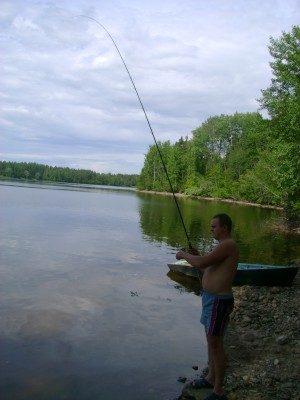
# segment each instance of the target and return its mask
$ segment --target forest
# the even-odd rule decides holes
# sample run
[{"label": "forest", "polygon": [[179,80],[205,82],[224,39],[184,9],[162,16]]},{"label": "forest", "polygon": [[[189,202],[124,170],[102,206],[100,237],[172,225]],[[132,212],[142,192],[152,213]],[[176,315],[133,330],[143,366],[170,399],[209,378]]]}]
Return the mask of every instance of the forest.
[{"label": "forest", "polygon": [[97,173],[91,170],[73,169],[66,167],[56,167],[35,163],[0,161],[0,178],[19,179],[42,181],[77,183],[103,185],[129,187],[135,187],[136,185],[138,175],[112,174]]},{"label": "forest", "polygon": [[[163,163],[155,145],[149,147],[137,185],[138,189],[171,192],[170,181],[174,191],[191,195],[238,200],[283,207],[288,211],[290,218],[299,218],[300,198],[300,43],[300,26],[293,26],[291,32],[283,32],[279,39],[270,38],[269,51],[273,60],[270,64],[273,76],[269,87],[261,91],[261,97],[258,101],[260,108],[256,113],[236,113],[232,115],[218,115],[209,117],[204,123],[193,131],[191,138],[182,137],[173,145],[170,141],[158,143]],[[263,118],[260,110],[266,110],[268,117]]]}]

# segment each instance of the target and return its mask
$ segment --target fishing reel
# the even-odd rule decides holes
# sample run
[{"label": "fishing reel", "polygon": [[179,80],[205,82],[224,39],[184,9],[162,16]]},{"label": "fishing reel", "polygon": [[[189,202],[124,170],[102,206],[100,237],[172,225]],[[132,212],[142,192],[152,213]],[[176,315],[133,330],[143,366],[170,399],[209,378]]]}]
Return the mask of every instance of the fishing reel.
[{"label": "fishing reel", "polygon": [[188,249],[182,248],[180,250],[188,253],[192,255],[199,255],[199,251],[195,248],[194,248],[191,246],[189,246]]}]

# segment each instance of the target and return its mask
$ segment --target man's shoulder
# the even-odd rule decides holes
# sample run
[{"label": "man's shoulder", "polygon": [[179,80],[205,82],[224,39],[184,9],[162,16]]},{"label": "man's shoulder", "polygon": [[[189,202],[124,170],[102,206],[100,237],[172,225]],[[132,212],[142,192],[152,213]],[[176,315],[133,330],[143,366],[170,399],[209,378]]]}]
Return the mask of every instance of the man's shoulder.
[{"label": "man's shoulder", "polygon": [[225,246],[237,246],[236,242],[233,238],[229,237],[227,238],[223,238],[225,239],[220,240],[218,245]]},{"label": "man's shoulder", "polygon": [[219,243],[217,247],[219,247],[219,250],[222,251],[233,253],[238,252],[238,248],[237,244],[235,240],[231,238],[226,238],[219,242]]}]

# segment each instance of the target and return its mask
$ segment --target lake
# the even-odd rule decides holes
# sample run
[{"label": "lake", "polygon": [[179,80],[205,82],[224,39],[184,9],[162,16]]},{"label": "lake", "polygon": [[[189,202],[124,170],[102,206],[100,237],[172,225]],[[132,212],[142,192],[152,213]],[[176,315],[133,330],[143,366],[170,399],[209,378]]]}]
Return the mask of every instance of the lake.
[{"label": "lake", "polygon": [[[118,398],[125,400],[169,400],[179,396],[183,385],[177,381],[180,376],[192,378],[196,373],[191,366],[205,367],[207,362],[205,334],[199,322],[200,302],[198,287],[183,279],[175,281],[168,272],[167,263],[174,260],[177,249],[186,245],[186,238],[172,197],[139,193],[129,189],[68,185],[50,185],[2,181],[0,185],[0,308],[0,400],[114,400]],[[215,213],[225,212],[232,216],[234,223],[234,236],[240,247],[241,261],[280,265],[300,256],[298,236],[275,232],[273,226],[281,216],[281,211],[222,203],[179,198],[178,202],[192,243],[201,249],[206,249],[211,245],[210,220]]]}]

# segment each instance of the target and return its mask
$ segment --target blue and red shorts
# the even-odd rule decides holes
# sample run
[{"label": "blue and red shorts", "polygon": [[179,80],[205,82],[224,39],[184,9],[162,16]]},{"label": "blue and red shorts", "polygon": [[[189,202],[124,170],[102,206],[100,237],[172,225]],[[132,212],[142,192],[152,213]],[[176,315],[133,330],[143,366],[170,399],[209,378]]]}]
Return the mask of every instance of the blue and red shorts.
[{"label": "blue and red shorts", "polygon": [[232,294],[224,295],[218,295],[203,291],[202,294],[202,312],[200,322],[205,326],[205,330],[207,335],[218,336],[224,336],[229,320],[229,316],[233,310],[234,306],[234,298]]}]

